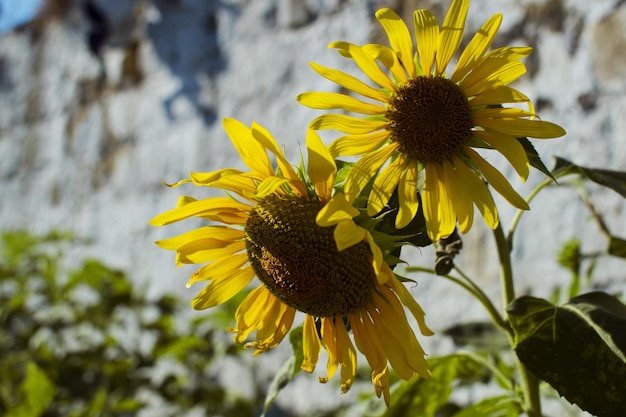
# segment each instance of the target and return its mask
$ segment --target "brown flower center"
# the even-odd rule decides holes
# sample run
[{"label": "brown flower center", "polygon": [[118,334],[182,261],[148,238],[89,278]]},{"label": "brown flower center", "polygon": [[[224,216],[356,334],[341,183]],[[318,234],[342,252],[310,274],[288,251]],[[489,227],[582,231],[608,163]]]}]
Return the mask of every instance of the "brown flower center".
[{"label": "brown flower center", "polygon": [[341,316],[354,311],[365,304],[374,285],[375,274],[370,261],[370,253],[365,243],[356,245],[341,252],[337,250],[332,227],[321,227],[316,224],[315,217],[323,205],[319,200],[309,198],[269,196],[258,203],[250,214],[245,227],[247,252],[250,263],[256,274],[269,290],[283,302],[291,307],[316,317],[328,317]]},{"label": "brown flower center", "polygon": [[442,161],[449,158],[461,150],[469,140],[472,134],[473,123],[472,110],[465,95],[458,85],[443,77],[431,77],[419,76],[400,87],[399,91],[391,97],[386,117],[389,122],[390,138],[399,144],[399,150],[412,158],[423,162]]}]

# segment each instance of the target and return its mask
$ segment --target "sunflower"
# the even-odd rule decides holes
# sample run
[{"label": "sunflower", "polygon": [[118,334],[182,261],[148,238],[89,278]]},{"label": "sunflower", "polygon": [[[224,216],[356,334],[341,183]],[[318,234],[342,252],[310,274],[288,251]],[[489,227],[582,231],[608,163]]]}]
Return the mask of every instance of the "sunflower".
[{"label": "sunflower", "polygon": [[[520,59],[531,54],[531,47],[504,47],[488,52],[502,19],[502,14],[497,14],[488,19],[461,53],[454,71],[447,78],[445,70],[461,44],[470,0],[453,0],[442,27],[429,10],[415,10],[414,17],[416,51],[407,26],[394,11],[383,7],[375,14],[387,35],[391,47],[373,44],[359,46],[345,42],[334,42],[330,46],[351,59],[375,83],[374,87],[345,72],[311,63],[317,73],[364,98],[329,92],[310,92],[299,95],[298,101],[306,106],[318,109],[340,109],[365,115],[361,118],[343,114],[324,114],[310,123],[314,130],[333,129],[345,134],[329,146],[332,157],[361,156],[346,179],[345,192],[349,201],[354,201],[370,181],[374,178],[368,200],[368,214],[372,216],[381,211],[396,188],[399,198],[396,228],[406,227],[418,211],[420,191],[429,236],[434,242],[451,234],[457,223],[464,234],[472,227],[474,204],[492,229],[498,226],[497,209],[485,181],[515,207],[528,210],[527,204],[499,171],[479,154],[475,148],[495,149],[509,161],[524,182],[529,175],[529,160],[519,137],[552,138],[566,134],[562,128],[552,123],[539,120],[528,97],[508,85],[527,71]],[[527,103],[528,109],[502,106],[509,103]]]},{"label": "sunflower", "polygon": [[[322,347],[328,352],[327,376],[319,381],[326,382],[341,367],[342,393],[349,390],[356,373],[356,351],[349,335],[350,329],[357,347],[371,365],[376,394],[389,402],[389,364],[401,378],[408,379],[417,374],[426,377],[430,375],[423,350],[408,322],[404,306],[413,314],[423,334],[432,334],[425,323],[423,310],[394,275],[369,231],[361,228],[352,221],[355,208],[347,205],[342,218],[335,209],[326,227],[316,224],[316,218],[331,198],[337,173],[335,162],[315,131],[309,129],[306,139],[308,158],[307,173],[301,168],[297,170],[288,163],[271,134],[255,122],[250,128],[233,119],[224,119],[224,128],[250,172],[227,168],[208,173],[191,173],[190,178],[171,185],[176,186],[187,183],[221,189],[228,195],[198,200],[182,196],[177,207],[153,218],[150,223],[157,227],[192,217],[204,218],[209,224],[178,236],[155,242],[160,248],[177,251],[177,264],[204,264],[191,276],[188,286],[200,281],[209,282],[191,303],[195,309],[207,309],[223,303],[250,285],[256,275],[259,281],[237,308],[235,328],[230,328],[237,343],[243,343],[253,331],[256,339],[244,344],[255,349],[255,355],[277,346],[291,329],[297,311],[304,312],[303,335],[303,370],[311,372],[315,369]],[[346,231],[349,237],[339,248],[336,241]]]}]

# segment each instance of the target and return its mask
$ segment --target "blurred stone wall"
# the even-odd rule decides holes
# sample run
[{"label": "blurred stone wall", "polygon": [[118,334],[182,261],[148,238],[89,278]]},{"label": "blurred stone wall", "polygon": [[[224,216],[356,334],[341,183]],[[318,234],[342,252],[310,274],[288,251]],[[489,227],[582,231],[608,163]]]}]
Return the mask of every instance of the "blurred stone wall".
[{"label": "blurred stone wall", "polygon": [[[146,223],[155,215],[174,206],[178,195],[208,196],[210,191],[190,186],[167,190],[160,181],[173,182],[186,177],[189,171],[208,171],[228,166],[243,167],[221,127],[221,118],[234,116],[247,124],[254,120],[270,129],[296,164],[308,121],[321,113],[301,106],[294,99],[299,92],[333,90],[335,85],[315,74],[308,65],[309,60],[344,70],[352,66],[326,45],[338,39],[354,43],[387,42],[372,13],[380,6],[389,5],[411,21],[414,8],[430,8],[441,20],[450,1],[270,0],[50,0],[35,22],[0,37],[0,226],[46,232],[52,228],[67,229],[95,240],[91,248],[78,250],[75,256],[94,255],[127,271],[155,292],[174,291],[189,299],[199,290],[183,288],[191,269],[176,270],[173,253],[163,253],[152,241],[190,229],[193,222],[156,229]],[[626,169],[626,3],[620,0],[473,0],[469,12],[465,41],[493,13],[504,12],[504,20],[494,46],[529,45],[536,50],[526,61],[528,72],[515,86],[532,98],[541,117],[562,125],[569,133],[564,139],[533,142],[549,167],[555,154],[586,166]],[[522,219],[514,244],[514,260],[520,293],[532,289],[535,294],[548,296],[556,285],[567,284],[569,275],[554,263],[560,244],[571,237],[580,238],[586,251],[604,248],[605,241],[572,188],[561,187],[539,196]],[[427,310],[432,327],[439,331],[456,321],[486,318],[480,306],[458,289],[431,277],[417,276],[418,285],[411,290]],[[477,218],[476,227],[464,239],[465,247],[458,264],[497,298],[499,293],[495,247]],[[611,231],[626,238],[626,214],[622,198],[611,191],[587,187]],[[595,287],[623,291],[623,262],[613,261],[598,269]],[[489,157],[525,195],[543,178],[536,170],[524,185],[496,155]],[[431,265],[433,254],[430,248],[408,254],[412,264]],[[501,220],[507,228],[515,210],[500,201]],[[435,337],[426,345],[436,352],[443,339]]]}]

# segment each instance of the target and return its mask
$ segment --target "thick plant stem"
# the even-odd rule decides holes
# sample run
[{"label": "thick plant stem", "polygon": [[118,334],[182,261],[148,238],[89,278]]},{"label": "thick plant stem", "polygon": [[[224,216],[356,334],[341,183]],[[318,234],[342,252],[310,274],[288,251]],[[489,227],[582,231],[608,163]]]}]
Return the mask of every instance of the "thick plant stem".
[{"label": "thick plant stem", "polygon": [[[503,302],[505,309],[515,298],[515,292],[510,254],[511,250],[510,239],[510,235],[508,240],[503,231],[500,222],[495,230],[494,228],[494,236],[496,241],[500,265]],[[521,386],[524,398],[524,409],[529,417],[541,417],[541,401],[539,391],[539,381],[525,366],[516,355],[516,364],[519,371]],[[509,338],[512,348],[514,345],[513,332],[509,332]]]}]

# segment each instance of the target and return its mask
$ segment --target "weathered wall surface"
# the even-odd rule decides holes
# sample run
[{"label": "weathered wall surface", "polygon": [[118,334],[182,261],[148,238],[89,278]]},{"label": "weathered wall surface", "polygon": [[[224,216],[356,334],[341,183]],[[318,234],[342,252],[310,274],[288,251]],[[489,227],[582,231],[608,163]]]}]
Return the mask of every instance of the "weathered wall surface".
[{"label": "weathered wall surface", "polygon": [[[190,299],[198,290],[183,288],[191,269],[176,270],[173,254],[161,252],[151,242],[191,228],[190,223],[155,230],[146,224],[152,216],[172,207],[181,193],[202,197],[209,191],[189,186],[173,190],[162,187],[161,178],[169,183],[185,177],[189,171],[207,171],[227,166],[242,167],[220,124],[223,117],[235,117],[248,124],[254,119],[272,131],[295,163],[307,123],[320,113],[300,106],[294,99],[299,92],[336,88],[308,67],[309,60],[344,69],[350,63],[325,46],[336,39],[359,44],[385,40],[372,12],[381,5],[390,5],[409,19],[414,8],[430,8],[441,17],[449,1],[269,0],[155,0],[151,3],[141,0],[92,1],[91,8],[78,0],[50,1],[45,16],[27,27],[0,37],[0,226],[45,232],[52,228],[69,229],[96,242],[86,251],[122,268],[155,291],[174,291]],[[516,86],[532,98],[541,117],[560,124],[569,132],[566,138],[534,143],[549,167],[555,154],[583,165],[616,169],[626,169],[626,4],[618,0],[501,0],[475,0],[471,3],[466,33],[471,35],[492,13],[504,12],[504,21],[495,45],[532,45],[536,50],[526,62],[529,72]],[[605,242],[572,189],[564,188],[540,196],[522,220],[514,252],[520,291],[534,287],[537,294],[548,295],[554,285],[566,283],[569,276],[553,262],[562,241],[574,236],[583,239],[585,251],[603,247]],[[481,308],[462,292],[432,278],[419,276],[414,293],[424,306],[435,329],[447,327],[453,319],[484,318]],[[465,239],[465,249],[459,265],[491,289],[490,294],[499,296],[495,250],[485,229],[477,226]],[[626,214],[623,201],[614,193],[591,187],[590,194],[599,201],[599,208],[614,234],[626,236]],[[600,269],[598,285],[620,291],[624,283],[623,263],[613,262]],[[510,168],[502,168],[526,194],[543,178],[537,171],[521,186]],[[431,250],[411,255],[411,262],[430,265]],[[500,211],[506,228],[515,211],[503,203]],[[506,167],[494,156],[491,160],[499,166]],[[431,341],[434,351],[441,341]]]}]

